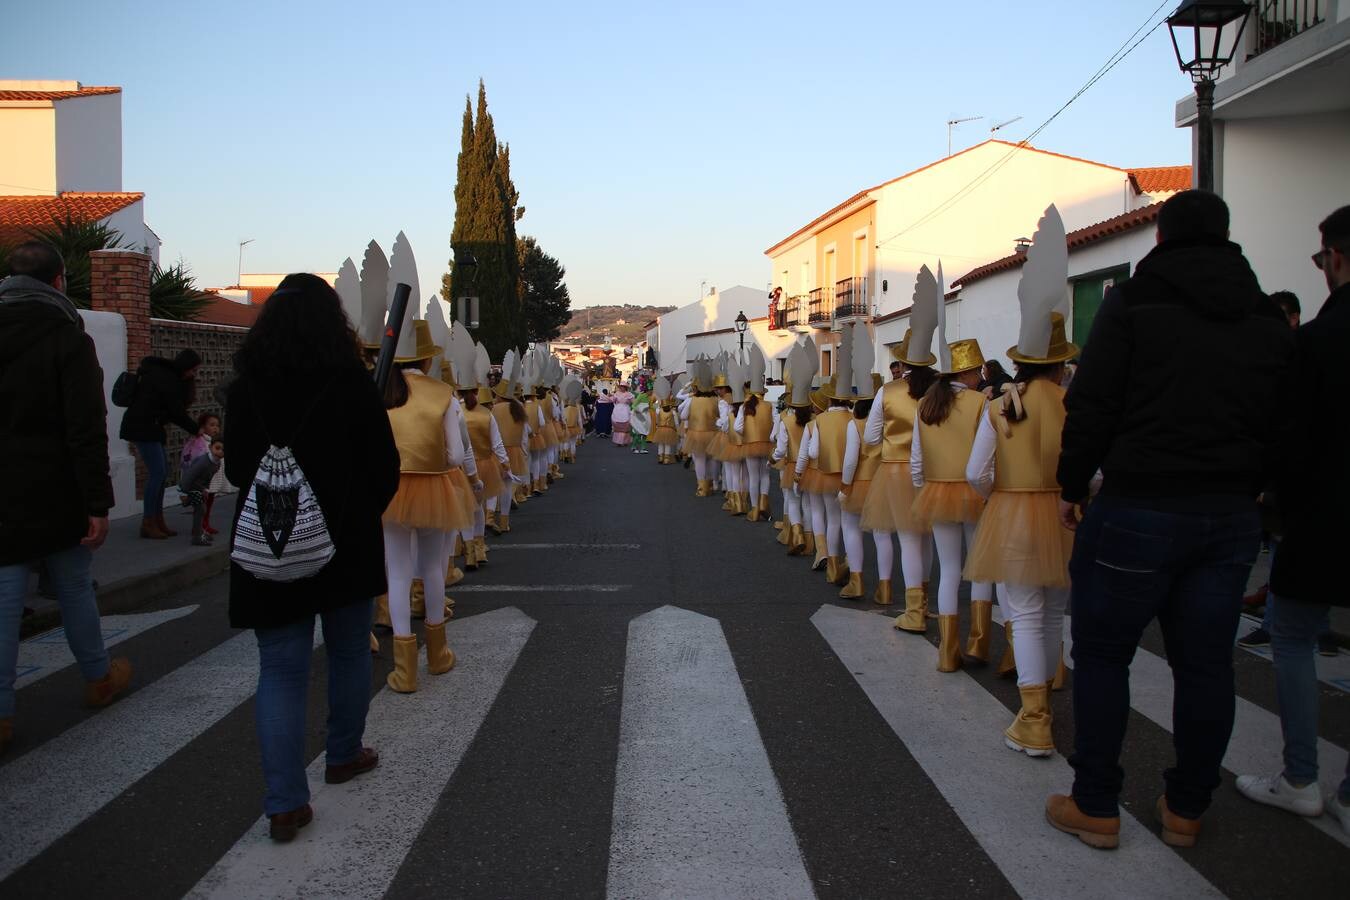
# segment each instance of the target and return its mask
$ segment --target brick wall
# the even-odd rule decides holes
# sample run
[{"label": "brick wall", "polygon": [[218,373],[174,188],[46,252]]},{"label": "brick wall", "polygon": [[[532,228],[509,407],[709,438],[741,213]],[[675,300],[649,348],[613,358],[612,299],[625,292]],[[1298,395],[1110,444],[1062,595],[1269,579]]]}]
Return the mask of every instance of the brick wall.
[{"label": "brick wall", "polygon": [[[196,378],[195,401],[188,409],[193,419],[204,412],[224,416],[216,390],[231,378],[233,357],[248,332],[245,328],[156,319],[150,321],[150,354],[172,359],[182,349],[193,349],[203,359]],[[178,428],[172,425],[168,430],[167,450],[169,457],[169,485],[177,482],[179,453],[187,436]]]},{"label": "brick wall", "polygon": [[143,357],[151,354],[150,301],[150,257],[143,253],[121,250],[99,250],[90,252],[91,272],[91,307],[96,310],[115,312],[125,319],[127,330],[127,369],[134,371]]}]

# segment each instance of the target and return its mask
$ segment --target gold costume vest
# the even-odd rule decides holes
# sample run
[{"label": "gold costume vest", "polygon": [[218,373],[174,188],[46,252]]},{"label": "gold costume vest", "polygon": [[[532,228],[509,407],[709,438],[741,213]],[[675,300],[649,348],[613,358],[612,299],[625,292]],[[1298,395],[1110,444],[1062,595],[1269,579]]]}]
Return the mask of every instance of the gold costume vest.
[{"label": "gold costume vest", "polygon": [[866,428],[866,420],[854,418],[851,425],[856,429],[860,450],[859,458],[853,481],[854,483],[874,480],[882,460],[882,448],[880,444],[869,446],[863,440]]},{"label": "gold costume vest", "polygon": [[515,422],[511,415],[509,403],[504,401],[496,404],[492,408],[491,413],[497,421],[499,432],[506,447],[521,447],[523,442],[525,422]]},{"label": "gold costume vest", "polygon": [[788,440],[787,461],[792,464],[796,463],[805,431],[805,426],[798,425],[794,409],[788,408],[782,413],[784,426],[788,434]]},{"label": "gold costume vest", "polygon": [[743,426],[744,437],[745,443],[765,443],[770,441],[773,427],[773,412],[771,406],[761,398],[757,403],[754,415],[746,415]]},{"label": "gold costume vest", "polygon": [[674,428],[676,423],[676,417],[674,411],[662,410],[656,414],[655,423],[657,427],[665,427]]},{"label": "gold costume vest", "polygon": [[472,410],[464,409],[464,414],[473,454],[478,459],[485,459],[494,455],[491,443],[490,426],[492,416],[489,410],[480,404]]},{"label": "gold costume vest", "polygon": [[565,423],[568,428],[575,428],[579,426],[580,422],[580,412],[579,407],[573,404],[564,408],[564,419]]},{"label": "gold costume vest", "polygon": [[697,432],[716,431],[716,424],[718,416],[718,400],[713,397],[696,397],[692,398],[688,422],[688,430]]},{"label": "gold costume vest", "polygon": [[922,450],[924,480],[936,482],[966,482],[966,470],[975,436],[986,401],[982,393],[968,389],[957,392],[949,417],[940,425],[928,425],[919,420],[919,431]]},{"label": "gold costume vest", "polygon": [[441,474],[449,471],[445,433],[444,418],[456,393],[452,388],[439,381],[421,375],[407,375],[408,399],[403,406],[387,411],[399,454],[401,472],[413,474]]},{"label": "gold costume vest", "polygon": [[537,433],[540,429],[539,403],[536,398],[531,397],[524,401],[527,423],[531,430]]},{"label": "gold costume vest", "polygon": [[831,409],[816,418],[816,424],[819,434],[817,468],[824,474],[838,474],[842,471],[847,439],[847,429],[851,420],[851,412],[845,409]]},{"label": "gold costume vest", "polygon": [[735,420],[739,411],[733,406],[728,413],[726,433],[728,442],[732,445],[740,447],[743,443],[743,436],[735,431]]},{"label": "gold costume vest", "polygon": [[914,424],[918,417],[918,402],[909,396],[909,385],[906,380],[888,382],[882,390],[881,399],[884,415],[883,441],[881,445],[883,462],[908,462],[910,458]]},{"label": "gold costume vest", "polygon": [[1045,379],[1035,379],[1028,384],[1022,400],[1027,415],[1023,421],[1011,424],[1011,437],[1004,435],[1000,401],[988,404],[988,414],[996,432],[997,439],[995,455],[995,490],[1026,492],[1059,491],[1056,472],[1061,446],[1062,431],[1066,416],[1063,388]]}]

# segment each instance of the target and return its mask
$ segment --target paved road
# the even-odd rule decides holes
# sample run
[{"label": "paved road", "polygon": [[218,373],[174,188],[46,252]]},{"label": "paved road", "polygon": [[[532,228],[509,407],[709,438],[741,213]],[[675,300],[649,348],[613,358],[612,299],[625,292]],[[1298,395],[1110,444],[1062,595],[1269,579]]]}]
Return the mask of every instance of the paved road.
[{"label": "paved road", "polygon": [[[1232,772],[1278,766],[1278,727],[1269,661],[1239,651],[1239,721],[1224,778],[1199,847],[1181,852],[1163,846],[1149,815],[1170,750],[1170,697],[1160,643],[1153,635],[1135,663],[1122,849],[1091,851],[1043,824],[1043,796],[1070,784],[1063,756],[1039,762],[1004,749],[998,733],[1018,704],[1015,686],[984,670],[938,675],[934,641],[898,633],[871,606],[842,602],[805,561],[785,558],[769,526],[727,517],[716,500],[696,500],[686,471],[593,443],[561,483],[513,517],[513,533],[494,542],[490,565],[450,592],[458,601],[450,632],[460,665],[408,697],[383,690],[389,642],[376,666],[367,739],[383,753],[382,768],[345,786],[315,788],[316,821],[292,846],[271,846],[260,818],[261,783],[252,724],[256,653],[251,637],[225,625],[223,577],[151,603],[137,615],[107,617],[104,629],[137,666],[136,690],[111,708],[93,716],[77,707],[79,677],[54,633],[24,644],[19,697],[20,741],[0,763],[0,895],[18,897],[839,897],[1339,897],[1350,882],[1350,843],[1329,820],[1305,821],[1244,801],[1232,788]],[[1350,654],[1326,666],[1322,724],[1328,783],[1350,747],[1347,695],[1334,685]],[[321,775],[323,654],[314,669],[309,747]],[[1072,741],[1070,696],[1054,696],[1060,751]]]}]

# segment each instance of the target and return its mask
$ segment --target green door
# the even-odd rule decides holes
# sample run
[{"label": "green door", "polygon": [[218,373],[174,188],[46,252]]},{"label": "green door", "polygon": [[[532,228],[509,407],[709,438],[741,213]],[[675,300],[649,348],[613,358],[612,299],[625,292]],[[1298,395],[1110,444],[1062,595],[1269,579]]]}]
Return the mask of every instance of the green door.
[{"label": "green door", "polygon": [[1128,265],[1120,268],[1088,276],[1073,282],[1072,330],[1069,339],[1081,346],[1086,342],[1097,312],[1107,290],[1129,277],[1130,270]]}]

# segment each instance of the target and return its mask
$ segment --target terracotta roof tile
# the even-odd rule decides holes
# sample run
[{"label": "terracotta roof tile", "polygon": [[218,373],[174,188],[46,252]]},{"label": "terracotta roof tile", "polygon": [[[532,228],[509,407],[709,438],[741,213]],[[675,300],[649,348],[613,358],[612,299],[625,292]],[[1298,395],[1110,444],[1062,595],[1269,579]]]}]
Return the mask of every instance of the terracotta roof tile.
[{"label": "terracotta roof tile", "polygon": [[[1071,251],[1156,222],[1163,203],[1158,202],[1067,234],[1067,245]],[[952,282],[953,286],[965,286],[1004,271],[1020,268],[1026,262],[1026,252],[1018,252],[975,269]]]},{"label": "terracotta roof tile", "polygon": [[249,304],[238,303],[208,292],[212,302],[202,309],[195,320],[199,323],[243,327],[252,327],[261,311],[260,307]]},{"label": "terracotta roof tile", "polygon": [[96,221],[104,219],[144,198],[144,193],[114,192],[68,192],[55,196],[0,196],[0,243],[17,243],[29,238],[28,230],[48,227],[69,218],[79,221]]},{"label": "terracotta roof tile", "polygon": [[116,86],[82,86],[76,90],[58,90],[52,91],[30,90],[0,90],[0,101],[52,101],[82,97],[116,94],[121,92],[121,88]]},{"label": "terracotta roof tile", "polygon": [[1189,190],[1192,186],[1192,167],[1188,165],[1132,169],[1128,170],[1131,183],[1138,194],[1168,193]]}]

